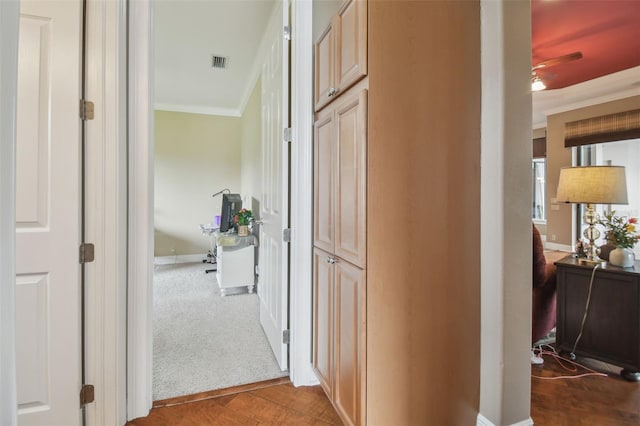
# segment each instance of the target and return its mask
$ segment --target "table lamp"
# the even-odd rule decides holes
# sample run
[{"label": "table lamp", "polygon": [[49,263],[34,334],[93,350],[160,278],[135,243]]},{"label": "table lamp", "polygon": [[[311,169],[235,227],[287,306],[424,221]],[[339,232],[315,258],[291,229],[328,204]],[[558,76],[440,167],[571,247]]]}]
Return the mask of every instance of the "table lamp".
[{"label": "table lamp", "polygon": [[587,261],[594,262],[601,262],[598,256],[595,242],[600,236],[600,231],[594,226],[600,219],[594,208],[594,204],[628,204],[625,171],[624,166],[584,166],[580,167],[566,167],[561,169],[557,192],[557,202],[580,204],[587,204],[583,219],[588,225],[583,234],[590,244],[587,254]]}]

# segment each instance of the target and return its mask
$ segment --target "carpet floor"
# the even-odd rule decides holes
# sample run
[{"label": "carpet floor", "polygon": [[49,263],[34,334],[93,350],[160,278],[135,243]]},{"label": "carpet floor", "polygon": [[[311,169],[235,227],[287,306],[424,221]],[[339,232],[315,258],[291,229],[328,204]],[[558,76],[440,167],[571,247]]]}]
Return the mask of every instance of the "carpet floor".
[{"label": "carpet floor", "polygon": [[204,270],[212,265],[199,263],[156,265],[154,269],[153,330],[153,399],[158,400],[281,377],[289,374],[280,370],[259,322],[259,300],[257,294],[240,293],[222,297],[214,274],[205,274]]}]

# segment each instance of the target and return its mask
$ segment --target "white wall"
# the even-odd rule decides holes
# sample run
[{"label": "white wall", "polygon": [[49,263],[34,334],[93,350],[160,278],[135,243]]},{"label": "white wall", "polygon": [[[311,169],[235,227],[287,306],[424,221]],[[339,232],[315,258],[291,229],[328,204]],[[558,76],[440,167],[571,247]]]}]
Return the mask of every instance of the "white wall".
[{"label": "white wall", "polygon": [[529,418],[530,408],[531,268],[532,251],[531,238],[531,112],[530,69],[531,65],[530,2],[481,0],[482,41],[482,162],[481,185],[481,369],[479,424],[509,425],[514,424],[533,424]]}]

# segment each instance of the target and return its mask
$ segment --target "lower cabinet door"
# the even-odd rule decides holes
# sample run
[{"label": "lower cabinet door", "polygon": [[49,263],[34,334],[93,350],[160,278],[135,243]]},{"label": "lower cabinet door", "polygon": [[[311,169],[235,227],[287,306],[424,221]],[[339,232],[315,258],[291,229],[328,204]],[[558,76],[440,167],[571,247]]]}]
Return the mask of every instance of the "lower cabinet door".
[{"label": "lower cabinet door", "polygon": [[345,261],[339,260],[335,263],[334,308],[334,378],[333,399],[335,408],[345,424],[354,425],[365,425],[365,419],[365,350],[366,346],[365,299],[365,271]]},{"label": "lower cabinet door", "polygon": [[327,395],[331,400],[333,382],[332,378],[333,358],[333,290],[334,266],[330,262],[333,257],[320,249],[314,248],[313,265],[313,366],[315,373]]}]

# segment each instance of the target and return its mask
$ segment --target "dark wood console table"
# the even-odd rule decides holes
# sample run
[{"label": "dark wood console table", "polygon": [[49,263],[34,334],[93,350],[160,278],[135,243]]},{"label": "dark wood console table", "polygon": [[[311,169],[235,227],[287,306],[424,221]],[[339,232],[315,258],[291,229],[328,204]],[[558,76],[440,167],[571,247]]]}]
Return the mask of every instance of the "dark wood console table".
[{"label": "dark wood console table", "polygon": [[[626,380],[640,381],[640,261],[636,261],[633,268],[621,268],[609,264],[596,270],[593,283],[589,311],[584,327],[582,336],[575,350],[575,354],[600,360],[624,368],[621,374]],[[579,333],[588,293],[593,264],[583,263],[572,257],[566,257],[556,262],[557,272],[557,312],[556,339],[557,349],[566,352],[571,352]]]}]

